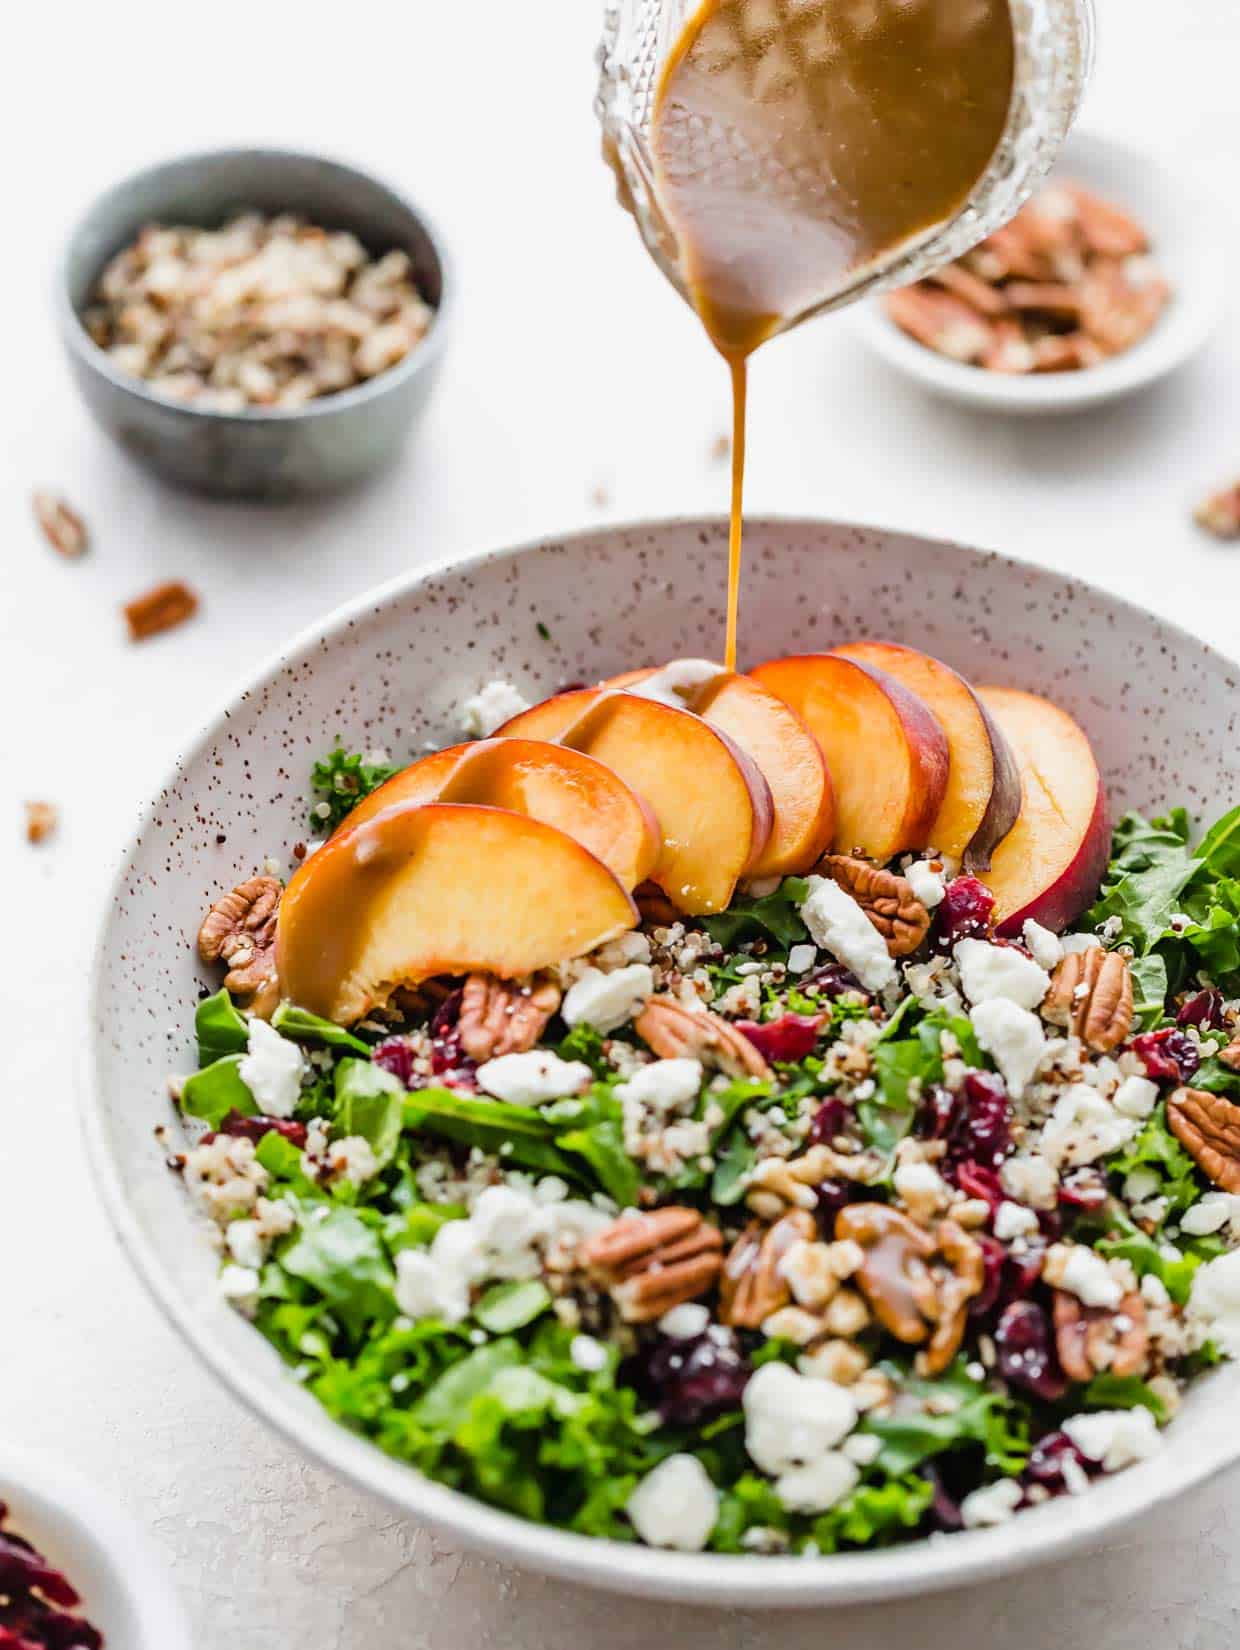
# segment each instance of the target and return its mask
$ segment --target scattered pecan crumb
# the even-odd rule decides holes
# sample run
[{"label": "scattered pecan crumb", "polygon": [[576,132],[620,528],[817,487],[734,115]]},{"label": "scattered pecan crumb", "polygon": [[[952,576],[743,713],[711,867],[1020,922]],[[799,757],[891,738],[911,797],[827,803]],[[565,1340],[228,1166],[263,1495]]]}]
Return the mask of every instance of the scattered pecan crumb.
[{"label": "scattered pecan crumb", "polygon": [[1194,520],[1204,529],[1220,539],[1232,539],[1240,537],[1240,480],[1228,487],[1205,498],[1194,510]]},{"label": "scattered pecan crumb", "polygon": [[591,504],[595,507],[601,509],[607,508],[612,500],[609,488],[604,483],[599,483],[592,486],[589,497]]},{"label": "scattered pecan crumb", "polygon": [[716,435],[710,446],[710,456],[712,463],[721,464],[727,461],[731,452],[731,438],[726,432]]},{"label": "scattered pecan crumb", "polygon": [[27,801],[24,805],[26,839],[32,844],[39,844],[48,839],[56,830],[59,817],[56,805],[46,801]]},{"label": "scattered pecan crumb", "polygon": [[197,595],[181,581],[170,581],[156,586],[123,606],[130,641],[138,642],[184,623],[194,615],[199,605]]},{"label": "scattered pecan crumb", "polygon": [[60,495],[44,490],[38,490],[33,494],[32,503],[36,520],[44,536],[53,549],[66,558],[73,559],[83,554],[88,547],[89,537],[84,520]]}]

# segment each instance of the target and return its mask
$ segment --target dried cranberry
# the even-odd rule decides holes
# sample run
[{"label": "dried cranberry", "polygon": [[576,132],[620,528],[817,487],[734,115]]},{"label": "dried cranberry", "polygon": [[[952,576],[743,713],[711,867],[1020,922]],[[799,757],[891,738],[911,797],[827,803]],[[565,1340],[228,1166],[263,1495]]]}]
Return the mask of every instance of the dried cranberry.
[{"label": "dried cranberry", "polygon": [[810,1125],[809,1142],[816,1145],[829,1144],[846,1130],[850,1117],[849,1110],[840,1098],[834,1096],[824,1101],[818,1108]]},{"label": "dried cranberry", "polygon": [[465,1055],[461,1043],[459,1032],[454,1029],[443,1036],[437,1036],[432,1039],[430,1063],[432,1076],[447,1080],[451,1086],[464,1090],[476,1091],[477,1086],[474,1077],[477,1067],[476,1062]]},{"label": "dried cranberry", "polygon": [[1066,1391],[1068,1383],[1059,1366],[1047,1315],[1040,1306],[1030,1301],[1016,1301],[1005,1309],[995,1332],[999,1374],[1011,1385],[1021,1388],[1046,1401],[1055,1402]]},{"label": "dried cranberry", "polygon": [[841,1209],[854,1200],[856,1188],[853,1182],[829,1179],[822,1182],[815,1190],[816,1203],[814,1213],[824,1238],[830,1242],[834,1236],[835,1219]]},{"label": "dried cranberry", "polygon": [[853,992],[865,997],[869,995],[854,974],[838,963],[828,963],[816,969],[802,981],[802,989],[832,1000],[847,992]]},{"label": "dried cranberry", "polygon": [[948,951],[962,938],[990,938],[995,900],[993,893],[973,876],[958,876],[947,884],[943,898],[935,913],[933,944],[937,950]]},{"label": "dried cranberry", "polygon": [[736,1027],[769,1061],[796,1062],[802,1060],[813,1051],[822,1021],[819,1017],[787,1013],[777,1020],[763,1023],[748,1021],[736,1021]]},{"label": "dried cranberry", "polygon": [[414,1052],[410,1040],[403,1037],[393,1037],[377,1045],[372,1052],[372,1062],[396,1077],[407,1088],[413,1087],[414,1069]]},{"label": "dried cranberry", "polygon": [[988,1203],[992,1217],[1005,1197],[998,1175],[992,1168],[971,1160],[949,1165],[949,1170],[958,1188],[971,1198],[978,1198]]},{"label": "dried cranberry", "polygon": [[1159,1031],[1140,1034],[1131,1041],[1131,1049],[1142,1061],[1150,1078],[1156,1081],[1187,1082],[1197,1072],[1201,1057],[1197,1044],[1182,1031],[1175,1028],[1167,1028]]},{"label": "dried cranberry", "polygon": [[50,1601],[65,1606],[75,1606],[79,1601],[79,1595],[63,1575],[49,1565],[28,1542],[0,1533],[0,1593],[11,1596],[23,1594],[35,1588]]},{"label": "dried cranberry", "polygon": [[268,1132],[275,1132],[299,1148],[305,1145],[307,1134],[306,1126],[294,1120],[276,1118],[260,1115],[243,1115],[234,1110],[228,1113],[220,1123],[215,1133],[245,1138],[258,1144]]},{"label": "dried cranberry", "polygon": [[458,988],[447,996],[436,1010],[430,1022],[430,1030],[432,1037],[444,1036],[454,1029],[458,1024],[463,998],[463,988]]},{"label": "dried cranberry", "polygon": [[1178,1026],[1192,1025],[1202,1030],[1222,1028],[1223,1020],[1223,995],[1217,988],[1209,987],[1188,998],[1177,1011],[1176,1020]]},{"label": "dried cranberry", "polygon": [[[51,1566],[30,1542],[13,1532],[0,1532],[0,1650],[103,1650],[103,1636],[96,1628],[76,1614],[67,1614],[80,1603],[78,1593],[63,1574]],[[7,1519],[7,1508],[0,1502],[0,1525]]]},{"label": "dried cranberry", "polygon": [[997,1239],[987,1233],[975,1233],[975,1238],[982,1251],[984,1272],[982,1288],[969,1304],[969,1314],[973,1317],[983,1317],[998,1303],[1007,1254],[1003,1244]]},{"label": "dried cranberry", "polygon": [[622,1379],[659,1410],[665,1422],[690,1426],[738,1407],[753,1369],[732,1335],[717,1329],[689,1339],[659,1338],[639,1350],[623,1367]]},{"label": "dried cranberry", "polygon": [[1067,1461],[1074,1461],[1085,1472],[1089,1472],[1089,1465],[1075,1444],[1061,1430],[1045,1434],[1033,1447],[1022,1476],[1022,1481],[1039,1485],[1056,1495],[1065,1492],[1064,1466]]},{"label": "dried cranberry", "polygon": [[963,1087],[967,1110],[964,1118],[955,1133],[951,1148],[958,1157],[967,1157],[979,1163],[997,1167],[1010,1149],[1011,1107],[1003,1081],[995,1075],[981,1072],[968,1072],[965,1077]]},{"label": "dried cranberry", "polygon": [[1041,1240],[1028,1239],[1024,1248],[1019,1254],[1009,1251],[1004,1271],[1002,1298],[1005,1304],[1024,1300],[1039,1282],[1046,1246]]},{"label": "dried cranberry", "polygon": [[929,1480],[933,1490],[933,1494],[929,1509],[929,1517],[934,1528],[946,1532],[956,1532],[963,1528],[964,1523],[959,1501],[949,1491],[937,1466],[932,1463],[925,1463],[920,1469],[922,1476]]},{"label": "dried cranberry", "polygon": [[940,1085],[935,1085],[924,1096],[918,1116],[918,1131],[924,1138],[947,1140],[963,1117],[965,1102],[962,1094],[954,1092]]}]

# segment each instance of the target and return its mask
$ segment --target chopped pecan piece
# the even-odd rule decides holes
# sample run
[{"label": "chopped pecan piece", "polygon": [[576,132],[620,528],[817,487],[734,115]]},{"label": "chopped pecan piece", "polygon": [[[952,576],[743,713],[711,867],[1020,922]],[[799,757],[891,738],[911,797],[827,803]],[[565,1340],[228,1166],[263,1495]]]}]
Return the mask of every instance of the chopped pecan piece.
[{"label": "chopped pecan piece", "polygon": [[689,1009],[670,996],[652,997],[634,1021],[634,1029],[655,1055],[661,1058],[692,1057],[731,1076],[768,1080],[772,1075],[771,1068],[752,1042],[728,1022],[708,1011]]},{"label": "chopped pecan piece", "polygon": [[48,491],[35,491],[32,501],[35,517],[46,540],[59,555],[72,559],[82,555],[88,547],[89,537],[85,523],[80,515],[60,496]]},{"label": "chopped pecan piece", "polygon": [[1227,1192],[1240,1194],[1240,1107],[1223,1097],[1187,1086],[1181,1086],[1172,1093],[1167,1102],[1167,1122],[1171,1131],[1193,1158],[1212,1184]]},{"label": "chopped pecan piece", "polygon": [[1144,231],[1134,218],[1114,205],[1079,185],[1068,183],[1062,187],[1075,206],[1077,222],[1081,236],[1088,250],[1097,256],[1120,259],[1146,252],[1149,243]]},{"label": "chopped pecan piece", "polygon": [[654,1321],[675,1306],[695,1299],[715,1283],[722,1267],[723,1235],[696,1210],[672,1205],[646,1213],[626,1214],[582,1245],[580,1257],[588,1269],[607,1286],[627,1322]]},{"label": "chopped pecan piece", "polygon": [[1004,290],[991,284],[960,264],[948,264],[926,278],[932,285],[941,287],[969,304],[983,316],[998,317],[1008,313],[1010,306]]},{"label": "chopped pecan piece", "polygon": [[58,823],[58,811],[55,805],[46,801],[29,801],[24,804],[26,839],[32,844],[39,844],[48,839],[55,831]]},{"label": "chopped pecan piece", "polygon": [[1132,347],[1152,330],[1168,300],[1170,289],[1166,282],[1151,272],[1138,272],[1131,266],[1144,261],[1119,262],[1099,259],[1092,266],[1080,287],[1080,318],[1082,328],[1107,355],[1120,353]]},{"label": "chopped pecan piece", "polygon": [[1058,1357],[1064,1371],[1074,1382],[1088,1382],[1104,1370],[1121,1377],[1142,1375],[1147,1369],[1148,1339],[1145,1308],[1141,1295],[1134,1291],[1124,1296],[1116,1310],[1085,1306],[1076,1296],[1057,1288],[1054,1292],[1053,1316]]},{"label": "chopped pecan piece", "polygon": [[798,1242],[813,1240],[817,1234],[815,1218],[805,1210],[795,1208],[768,1227],[758,1220],[750,1223],[736,1240],[725,1261],[720,1279],[719,1320],[734,1327],[756,1329],[775,1312],[791,1302],[791,1290],[778,1269],[783,1256]]},{"label": "chopped pecan piece", "polygon": [[551,981],[533,981],[525,987],[482,973],[472,973],[464,983],[458,1025],[463,1052],[479,1064],[502,1055],[527,1051],[535,1046],[550,1019],[559,1007],[561,996],[559,988]]},{"label": "chopped pecan piece", "polygon": [[969,305],[951,293],[918,283],[890,294],[886,301],[888,313],[898,326],[919,342],[941,354],[961,362],[976,362],[988,351],[992,340],[991,325]]},{"label": "chopped pecan piece", "polygon": [[1081,295],[1072,287],[1063,283],[1043,282],[1013,281],[1003,290],[1011,308],[1020,311],[1031,311],[1069,321],[1077,321],[1081,311]]},{"label": "chopped pecan piece", "polygon": [[1049,990],[1041,1006],[1041,1015],[1048,1023],[1069,1029],[1094,1053],[1109,1053],[1125,1040],[1131,1028],[1134,1011],[1132,977],[1127,960],[1122,954],[1093,947],[1083,952],[1069,953],[1056,968]]},{"label": "chopped pecan piece", "polygon": [[881,1203],[847,1204],[836,1217],[836,1240],[850,1239],[858,1243],[866,1256],[855,1278],[878,1321],[902,1343],[924,1347],[917,1360],[918,1371],[926,1376],[943,1372],[957,1352],[964,1337],[968,1302],[982,1290],[985,1265],[980,1245],[952,1220],[942,1220],[932,1229],[922,1228],[901,1212]]},{"label": "chopped pecan piece", "polygon": [[198,609],[198,597],[181,581],[171,581],[156,586],[123,606],[131,642],[141,641],[186,622]]},{"label": "chopped pecan piece", "polygon": [[242,884],[216,902],[207,913],[196,938],[199,955],[206,964],[221,962],[229,965],[224,984],[231,994],[250,999],[251,1010],[262,1013],[275,1005],[275,941],[279,904],[282,891],[280,883],[271,876],[257,876]]},{"label": "chopped pecan piece", "polygon": [[1233,1071],[1240,1071],[1240,1035],[1236,1035],[1218,1054],[1219,1061]]},{"label": "chopped pecan piece", "polygon": [[886,941],[891,957],[910,955],[919,947],[929,930],[930,916],[924,904],[917,899],[905,878],[861,858],[828,853],[815,869],[836,882],[864,909],[869,920]]},{"label": "chopped pecan piece", "polygon": [[987,370],[1012,374],[1024,374],[1033,371],[1036,363],[1034,349],[1026,338],[1020,322],[1013,317],[995,319],[992,345],[980,364]]}]

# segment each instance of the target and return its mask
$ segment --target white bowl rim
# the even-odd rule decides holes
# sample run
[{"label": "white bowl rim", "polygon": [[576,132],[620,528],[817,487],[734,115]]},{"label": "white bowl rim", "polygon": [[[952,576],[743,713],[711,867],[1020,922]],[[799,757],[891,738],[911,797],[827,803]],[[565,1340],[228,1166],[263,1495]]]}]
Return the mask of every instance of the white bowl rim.
[{"label": "white bowl rim", "polygon": [[[713,1606],[784,1608],[886,1600],[959,1586],[1081,1553],[1151,1509],[1205,1482],[1240,1459],[1240,1428],[1227,1437],[1218,1429],[1210,1452],[1163,1451],[1153,1460],[1101,1481],[1087,1495],[1060,1498],[994,1529],[977,1529],[875,1550],[806,1557],[685,1553],[603,1540],[523,1519],[428,1478],[326,1415],[312,1438],[306,1436],[304,1409],[280,1398],[281,1386],[234,1365],[171,1285],[132,1213],[104,1141],[92,1012],[88,1016],[79,1065],[78,1106],[89,1157],[105,1207],[123,1250],[156,1303],[209,1370],[251,1411],[302,1452],[348,1483],[502,1562],[605,1590]],[[230,711],[299,653],[434,578],[585,540],[675,529],[725,531],[725,517],[689,515],[641,519],[542,535],[519,544],[446,556],[397,575],[337,607],[270,654],[201,721],[114,858],[95,911],[96,940],[87,974],[86,1004],[93,1009],[108,962],[105,947],[108,918],[118,898],[132,841],[153,822],[159,798],[211,740]],[[1121,609],[1148,621],[1149,610],[1088,581],[1023,557],[875,524],[839,522],[822,517],[765,513],[746,518],[753,528],[876,532],[1006,562],[1033,575],[1063,579]],[[1157,620],[1169,642],[1181,640],[1222,663],[1225,656],[1175,623]]]},{"label": "white bowl rim", "polygon": [[[908,336],[888,318],[879,299],[856,306],[854,332],[885,364],[940,396],[977,407],[1016,414],[1071,414],[1148,387],[1188,362],[1203,346],[1220,319],[1226,296],[1227,251],[1220,237],[1215,237],[1215,258],[1194,277],[1192,304],[1166,312],[1149,335],[1130,349],[1082,371],[1026,375],[996,373],[940,355]],[[1074,128],[1065,143],[1066,172],[1072,174],[1072,146],[1118,157],[1128,166],[1139,166],[1166,191],[1177,190],[1182,197],[1202,198],[1194,179],[1184,180],[1158,157],[1095,128]]]},{"label": "white bowl rim", "polygon": [[[167,1565],[142,1527],[88,1479],[39,1453],[0,1442],[0,1484],[5,1487],[12,1527],[23,1535],[21,1494],[46,1502],[53,1509],[38,1520],[45,1525],[63,1524],[74,1531],[65,1538],[66,1547],[93,1547],[103,1558],[119,1592],[128,1600],[142,1636],[140,1646],[116,1646],[116,1650],[191,1650],[192,1643],[185,1611],[170,1577]],[[73,1569],[65,1567],[66,1580],[75,1585]],[[104,1632],[108,1650],[113,1650],[111,1633]]]}]

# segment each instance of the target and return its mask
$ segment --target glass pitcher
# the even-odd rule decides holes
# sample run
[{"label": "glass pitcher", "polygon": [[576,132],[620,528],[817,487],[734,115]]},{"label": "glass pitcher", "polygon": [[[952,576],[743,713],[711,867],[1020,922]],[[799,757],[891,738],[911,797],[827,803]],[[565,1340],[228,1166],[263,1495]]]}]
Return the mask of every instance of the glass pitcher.
[{"label": "glass pitcher", "polygon": [[[1015,46],[1014,88],[1007,124],[989,166],[959,212],[856,272],[855,279],[782,322],[780,330],[860,298],[909,283],[957,258],[1013,216],[1048,171],[1078,111],[1091,68],[1094,39],[1093,0],[1010,0]],[[596,105],[603,130],[604,153],[616,176],[619,199],[634,217],[650,254],[674,286],[688,299],[676,237],[661,206],[650,144],[650,128],[662,68],[699,0],[607,0]]]}]

